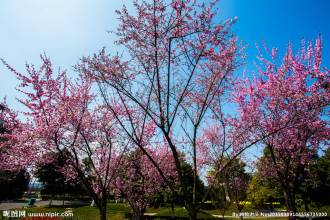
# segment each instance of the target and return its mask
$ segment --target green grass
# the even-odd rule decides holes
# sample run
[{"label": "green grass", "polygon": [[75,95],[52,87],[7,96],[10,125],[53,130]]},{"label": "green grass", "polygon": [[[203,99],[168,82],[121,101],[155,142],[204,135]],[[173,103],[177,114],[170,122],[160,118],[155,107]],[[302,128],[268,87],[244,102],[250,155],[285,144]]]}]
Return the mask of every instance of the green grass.
[{"label": "green grass", "polygon": [[[168,217],[173,215],[172,208],[162,207],[158,209],[147,209],[147,212],[150,213],[158,213],[154,216],[163,217]],[[186,209],[182,207],[175,207],[174,212],[176,217],[188,217],[188,213]],[[203,219],[215,219],[215,217],[214,217],[208,213],[202,211],[198,213],[198,218]]]},{"label": "green grass", "polygon": [[[99,218],[99,211],[96,207],[86,206],[82,206],[78,207],[72,207],[73,213],[74,218],[67,218],[65,219],[82,220],[98,220]],[[128,208],[126,204],[119,203],[119,204],[112,203],[108,203],[107,208],[107,219],[116,220],[125,219],[126,214],[130,212],[129,206]],[[27,209],[26,210],[27,213],[32,213],[30,212],[38,213],[57,212],[61,213],[65,211],[66,208],[70,208],[70,206],[63,206],[65,207],[58,206],[46,207],[48,206],[44,207],[31,207]]]},{"label": "green grass", "polygon": [[[225,211],[225,215],[227,216],[231,216],[233,212],[234,213],[238,213],[238,211],[235,205],[236,204],[233,204],[229,206]],[[207,214],[216,215],[222,215],[223,210],[217,209],[213,209],[211,210],[205,210],[205,212],[209,213]],[[256,210],[251,207],[253,206],[246,204],[243,209],[242,212],[255,212]]]}]

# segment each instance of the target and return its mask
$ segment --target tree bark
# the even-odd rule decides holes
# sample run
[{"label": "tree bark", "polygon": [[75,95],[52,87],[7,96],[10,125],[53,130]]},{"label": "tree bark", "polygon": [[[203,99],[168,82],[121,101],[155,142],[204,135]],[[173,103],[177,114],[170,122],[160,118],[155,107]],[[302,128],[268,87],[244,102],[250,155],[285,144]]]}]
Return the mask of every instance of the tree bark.
[{"label": "tree bark", "polygon": [[132,220],[142,220],[143,219],[143,215],[140,213],[133,213],[132,218]]},{"label": "tree bark", "polygon": [[171,212],[172,210],[171,214],[171,218],[174,219],[175,219],[175,211],[174,202],[172,199],[171,204]]},{"label": "tree bark", "polygon": [[65,204],[65,192],[63,195],[62,202],[62,206],[66,205]]},{"label": "tree bark", "polygon": [[236,206],[238,211],[240,215],[240,220],[243,220],[243,215],[242,217],[241,213],[243,209],[243,206],[238,202],[240,201],[236,201]]},{"label": "tree bark", "polygon": [[192,205],[188,207],[187,208],[187,209],[189,217],[190,220],[197,220],[197,212],[198,212],[195,207],[196,206]]},{"label": "tree bark", "polygon": [[192,220],[197,220],[197,212],[195,211],[191,211],[193,212],[189,212],[189,219]]},{"label": "tree bark", "polygon": [[107,205],[106,201],[107,201],[106,199],[102,198],[100,202],[100,206],[98,207],[100,212],[100,220],[106,220],[106,213]]},{"label": "tree bark", "polygon": [[100,212],[100,220],[106,220],[106,210],[101,209]]},{"label": "tree bark", "polygon": [[303,200],[304,204],[305,212],[309,212],[310,210],[309,209],[309,205],[310,203],[308,199],[304,196],[303,195]]},{"label": "tree bark", "polygon": [[[296,208],[295,199],[295,194],[289,190],[287,189],[285,192],[285,196],[287,208],[289,212],[293,212],[291,213],[295,214],[297,210]],[[288,219],[290,220],[294,220],[297,218],[294,216],[289,216]]]}]

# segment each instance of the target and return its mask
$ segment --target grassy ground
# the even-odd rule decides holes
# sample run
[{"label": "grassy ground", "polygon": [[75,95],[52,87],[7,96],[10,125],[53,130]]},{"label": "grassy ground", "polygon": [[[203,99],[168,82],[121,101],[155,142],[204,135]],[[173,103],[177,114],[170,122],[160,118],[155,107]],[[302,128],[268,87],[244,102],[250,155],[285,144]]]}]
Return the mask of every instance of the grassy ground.
[{"label": "grassy ground", "polygon": [[[169,208],[162,207],[158,209],[147,209],[147,213],[157,213],[155,216],[163,217],[168,216],[166,217],[170,216],[169,217],[173,216],[174,213],[175,215],[177,217],[188,217],[188,214],[184,207],[176,207],[173,214],[172,210],[173,209]],[[202,211],[198,213],[198,218],[203,219],[210,219],[215,218],[210,214],[204,211]]]},{"label": "grassy ground", "polygon": [[[73,213],[73,218],[66,218],[64,219],[73,220],[98,220],[99,218],[99,210],[95,207],[88,206],[72,207],[73,206],[68,207],[64,206],[65,207],[59,206],[54,206],[52,207],[31,207],[26,209],[26,216],[30,213],[50,213],[48,212],[56,213],[54,212],[62,213],[68,210],[69,209],[71,209]],[[124,204],[117,204],[109,203],[107,209],[107,219],[116,220],[121,220],[125,219],[126,214],[130,212],[130,209]],[[3,217],[2,213],[0,213],[0,220],[6,220],[10,218],[7,218]],[[13,219],[18,220],[17,218],[13,218]]]}]

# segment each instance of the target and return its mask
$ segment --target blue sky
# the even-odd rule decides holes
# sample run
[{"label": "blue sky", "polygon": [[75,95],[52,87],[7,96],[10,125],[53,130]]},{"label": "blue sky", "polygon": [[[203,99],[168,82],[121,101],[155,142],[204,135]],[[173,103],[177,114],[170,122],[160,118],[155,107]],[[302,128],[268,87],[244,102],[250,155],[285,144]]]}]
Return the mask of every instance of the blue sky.
[{"label": "blue sky", "polygon": [[292,42],[294,48],[299,47],[302,39],[309,41],[314,41],[316,37],[321,33],[324,45],[324,66],[330,66],[330,12],[330,1],[326,0],[238,0],[222,0],[220,6],[220,10],[222,7],[223,17],[227,17],[238,16],[238,20],[236,24],[233,28],[234,32],[248,45],[247,52],[248,56],[247,63],[247,70],[255,69],[252,62],[257,54],[255,43],[261,44],[263,40],[269,47],[279,47],[279,54],[283,54],[289,42]]},{"label": "blue sky", "polygon": [[[131,5],[129,0],[25,0],[0,0],[0,57],[4,59],[18,70],[23,71],[26,62],[40,64],[39,54],[45,52],[50,56],[54,64],[63,68],[71,70],[73,66],[81,56],[92,54],[105,45],[109,51],[117,50],[112,45],[114,38],[105,31],[115,29],[118,23],[114,10],[119,8],[123,4]],[[290,40],[296,47],[302,39],[312,40],[322,33],[324,45],[324,66],[330,66],[330,32],[329,28],[330,14],[330,1],[324,0],[220,0],[219,8],[221,12],[218,16],[219,22],[238,15],[238,21],[232,29],[248,47],[247,52],[249,56],[247,60],[247,70],[252,71],[253,67],[252,62],[256,54],[255,42],[265,41],[269,47],[275,46],[285,50],[287,44]],[[0,92],[0,98],[6,96],[8,104],[14,109],[22,109],[15,99],[18,93],[15,89],[17,82],[12,74],[0,64],[0,77],[1,81]]]}]

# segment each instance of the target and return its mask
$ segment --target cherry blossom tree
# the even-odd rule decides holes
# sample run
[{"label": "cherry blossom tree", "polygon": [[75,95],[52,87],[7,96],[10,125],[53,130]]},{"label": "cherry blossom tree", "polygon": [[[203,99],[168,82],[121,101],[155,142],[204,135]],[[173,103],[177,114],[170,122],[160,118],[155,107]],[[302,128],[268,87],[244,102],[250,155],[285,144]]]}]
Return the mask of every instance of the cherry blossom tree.
[{"label": "cherry blossom tree", "polygon": [[[132,209],[133,213],[133,219],[139,220],[143,219],[143,215],[152,198],[155,194],[165,190],[168,191],[168,188],[162,179],[159,173],[154,166],[141,150],[138,149],[126,155],[118,169],[119,169],[115,184],[116,186],[117,196],[121,196],[127,199],[128,203]],[[154,158],[168,179],[172,179],[173,185],[176,184],[176,173],[173,158],[167,149],[163,147],[158,147],[156,150],[148,149],[149,154]]]},{"label": "cherry blossom tree", "polygon": [[[171,150],[174,160],[179,182],[186,199],[185,204],[191,219],[196,219],[200,205],[196,198],[198,175],[198,161],[197,140],[202,134],[202,128],[213,120],[213,111],[220,111],[219,102],[223,100],[224,95],[230,84],[231,75],[236,67],[240,65],[241,49],[235,37],[230,33],[230,29],[235,19],[228,20],[223,23],[216,23],[214,18],[219,11],[215,8],[217,0],[207,4],[202,2],[191,0],[186,1],[178,0],[167,1],[163,0],[145,1],[134,1],[135,13],[131,14],[125,6],[118,12],[120,24],[116,32],[118,37],[117,44],[126,49],[123,55],[108,55],[104,49],[94,56],[83,58],[81,64],[77,65],[77,69],[82,73],[93,76],[97,83],[110,112],[115,115],[130,139],[144,152],[173,192],[174,192],[161,168],[153,158],[146,150],[146,146],[141,139],[146,129],[145,125],[149,122],[155,125],[159,140],[164,140]],[[194,188],[191,196],[186,189],[182,176],[182,167],[180,163],[180,151],[189,153],[194,173]],[[126,118],[122,117],[109,102],[115,97],[119,98],[119,103],[126,114]],[[138,112],[138,123],[135,119],[135,115],[130,113],[132,109]]]},{"label": "cherry blossom tree", "polygon": [[248,135],[254,137],[258,137],[268,149],[270,156],[263,160],[260,164],[266,175],[272,175],[278,179],[285,194],[286,204],[289,211],[296,212],[295,198],[297,190],[303,179],[304,173],[313,155],[317,153],[319,148],[323,146],[325,142],[329,141],[329,123],[327,120],[330,96],[329,87],[330,71],[324,68],[321,68],[322,54],[321,38],[317,38],[315,45],[309,43],[307,48],[303,45],[295,56],[290,44],[280,64],[276,58],[277,49],[273,49],[269,53],[271,58],[267,60],[264,56],[260,55],[259,76],[254,78],[252,81],[246,80],[237,85],[237,90],[233,98],[239,106],[240,117],[236,126],[249,131]]},{"label": "cherry blossom tree", "polygon": [[[20,198],[28,186],[30,178],[26,169],[26,167],[19,167],[14,171],[8,170],[6,164],[0,162],[0,186],[1,190],[0,197],[0,201],[7,199],[13,199]],[[11,135],[10,135],[12,131],[20,126],[20,123],[18,119],[16,114],[10,109],[8,107],[5,100],[0,105],[0,161],[4,161],[4,160],[8,155],[7,149],[11,146],[5,143]]]},{"label": "cherry blossom tree", "polygon": [[4,61],[3,62],[17,77],[21,83],[18,89],[26,97],[19,100],[27,109],[22,115],[27,119],[16,126],[17,116],[11,112],[0,115],[13,123],[6,124],[12,127],[11,132],[7,137],[6,145],[8,146],[7,155],[2,162],[9,169],[16,169],[20,167],[33,167],[37,164],[44,163],[51,163],[53,158],[49,157],[50,153],[58,153],[66,162],[66,166],[60,170],[65,176],[67,180],[79,179],[85,186],[100,211],[100,220],[106,220],[106,209],[107,197],[112,187],[116,168],[120,162],[122,154],[130,143],[121,136],[121,129],[112,114],[101,105],[96,102],[96,96],[92,91],[92,82],[88,77],[81,75],[75,79],[70,79],[65,71],[59,70],[55,71],[49,58],[42,54],[42,64],[39,69],[32,65],[26,65],[27,74],[19,73]]},{"label": "cherry blossom tree", "polygon": [[[1,104],[0,120],[1,124],[0,143],[0,166],[2,170],[15,171],[20,170],[27,167],[19,163],[12,159],[13,155],[11,155],[12,150],[12,145],[18,144],[18,140],[15,136],[15,132],[21,132],[25,129],[25,125],[18,119],[18,114],[10,109],[7,105],[5,101]],[[19,153],[18,149],[15,153]],[[11,168],[15,167],[15,169]]]}]

